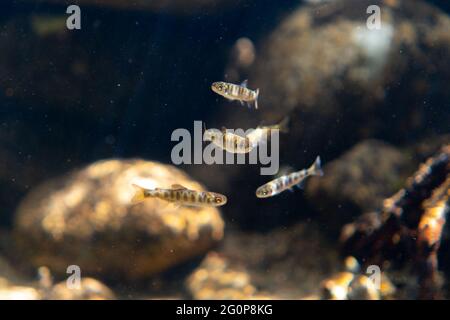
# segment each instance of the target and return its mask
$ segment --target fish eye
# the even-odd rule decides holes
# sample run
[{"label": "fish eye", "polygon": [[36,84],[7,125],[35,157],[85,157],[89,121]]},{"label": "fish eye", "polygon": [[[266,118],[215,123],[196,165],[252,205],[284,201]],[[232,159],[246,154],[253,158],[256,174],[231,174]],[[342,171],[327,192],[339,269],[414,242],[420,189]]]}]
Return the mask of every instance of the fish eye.
[{"label": "fish eye", "polygon": [[221,203],[222,202],[222,198],[217,196],[217,197],[214,198],[214,202],[217,204]]}]

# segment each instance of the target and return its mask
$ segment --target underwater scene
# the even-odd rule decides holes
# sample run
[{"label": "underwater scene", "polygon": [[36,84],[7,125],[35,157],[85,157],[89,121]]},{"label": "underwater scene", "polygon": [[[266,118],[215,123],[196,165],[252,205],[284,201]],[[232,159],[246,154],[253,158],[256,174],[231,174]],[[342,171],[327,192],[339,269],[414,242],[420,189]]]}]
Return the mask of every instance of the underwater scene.
[{"label": "underwater scene", "polygon": [[450,2],[443,0],[5,0],[0,2],[0,300],[128,300],[132,299],[197,300],[353,300],[450,299],[450,174]]}]

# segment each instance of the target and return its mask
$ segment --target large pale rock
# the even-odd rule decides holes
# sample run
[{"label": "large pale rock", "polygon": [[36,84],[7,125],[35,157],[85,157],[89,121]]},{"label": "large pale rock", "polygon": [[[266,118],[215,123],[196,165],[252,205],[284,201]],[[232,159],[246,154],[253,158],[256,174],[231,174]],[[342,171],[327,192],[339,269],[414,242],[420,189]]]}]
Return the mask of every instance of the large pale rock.
[{"label": "large pale rock", "polygon": [[151,199],[136,205],[131,205],[130,200],[134,192],[132,182],[151,187],[169,187],[176,182],[194,190],[203,190],[202,186],[174,167],[154,162],[139,160],[107,160],[97,162],[85,168],[44,184],[32,191],[23,201],[18,209],[15,225],[15,240],[23,259],[30,267],[48,266],[56,275],[65,273],[68,265],[78,265],[83,275],[97,275],[101,278],[114,278],[139,279],[153,275],[188,259],[205,252],[222,238],[224,224],[218,210],[214,208],[175,207],[161,200]]}]

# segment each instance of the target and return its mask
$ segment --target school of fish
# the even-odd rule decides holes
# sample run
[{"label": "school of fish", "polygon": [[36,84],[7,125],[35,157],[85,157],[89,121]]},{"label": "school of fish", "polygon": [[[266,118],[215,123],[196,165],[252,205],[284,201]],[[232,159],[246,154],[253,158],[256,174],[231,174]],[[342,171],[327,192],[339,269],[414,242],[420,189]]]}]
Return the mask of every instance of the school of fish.
[{"label": "school of fish", "polygon": [[[136,204],[150,198],[159,199],[177,205],[200,207],[217,207],[225,205],[228,201],[226,196],[215,192],[192,190],[176,183],[169,188],[160,188],[148,189],[133,183],[135,189],[135,193],[131,200],[131,204]],[[204,140],[209,141],[218,147],[230,153],[242,154],[249,153],[267,138],[274,129],[287,134],[289,119],[285,118],[280,123],[269,126],[260,126],[250,132],[244,136],[239,135],[224,128],[222,130],[212,129],[205,129]],[[256,198],[266,198],[275,196],[287,190],[292,190],[296,186],[301,188],[305,180],[311,176],[323,176],[320,156],[317,156],[313,164],[308,168],[286,174],[272,180],[257,188],[256,193]],[[212,91],[232,101],[239,101],[242,105],[247,104],[248,107],[253,107],[258,110],[258,103],[259,89],[252,90],[247,87],[248,80],[246,80],[239,85],[225,82],[214,82],[211,86]]]}]

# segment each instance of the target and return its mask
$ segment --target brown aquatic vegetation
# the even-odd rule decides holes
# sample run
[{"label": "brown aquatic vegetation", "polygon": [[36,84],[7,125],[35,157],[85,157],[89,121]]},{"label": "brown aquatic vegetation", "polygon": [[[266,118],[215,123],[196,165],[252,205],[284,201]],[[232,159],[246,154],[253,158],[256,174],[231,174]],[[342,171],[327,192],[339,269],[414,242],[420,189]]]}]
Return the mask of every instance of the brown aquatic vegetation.
[{"label": "brown aquatic vegetation", "polygon": [[418,275],[419,289],[417,294],[419,298],[426,299],[443,298],[441,291],[442,280],[438,270],[437,255],[445,222],[445,215],[448,210],[450,201],[450,145],[446,145],[437,154],[426,161],[413,176],[408,179],[406,186],[391,197],[384,201],[382,210],[361,216],[357,221],[344,227],[341,236],[344,254],[352,254],[366,265],[374,264],[382,266],[387,262],[392,262],[399,267],[403,267],[408,259],[414,261],[414,273]]}]

